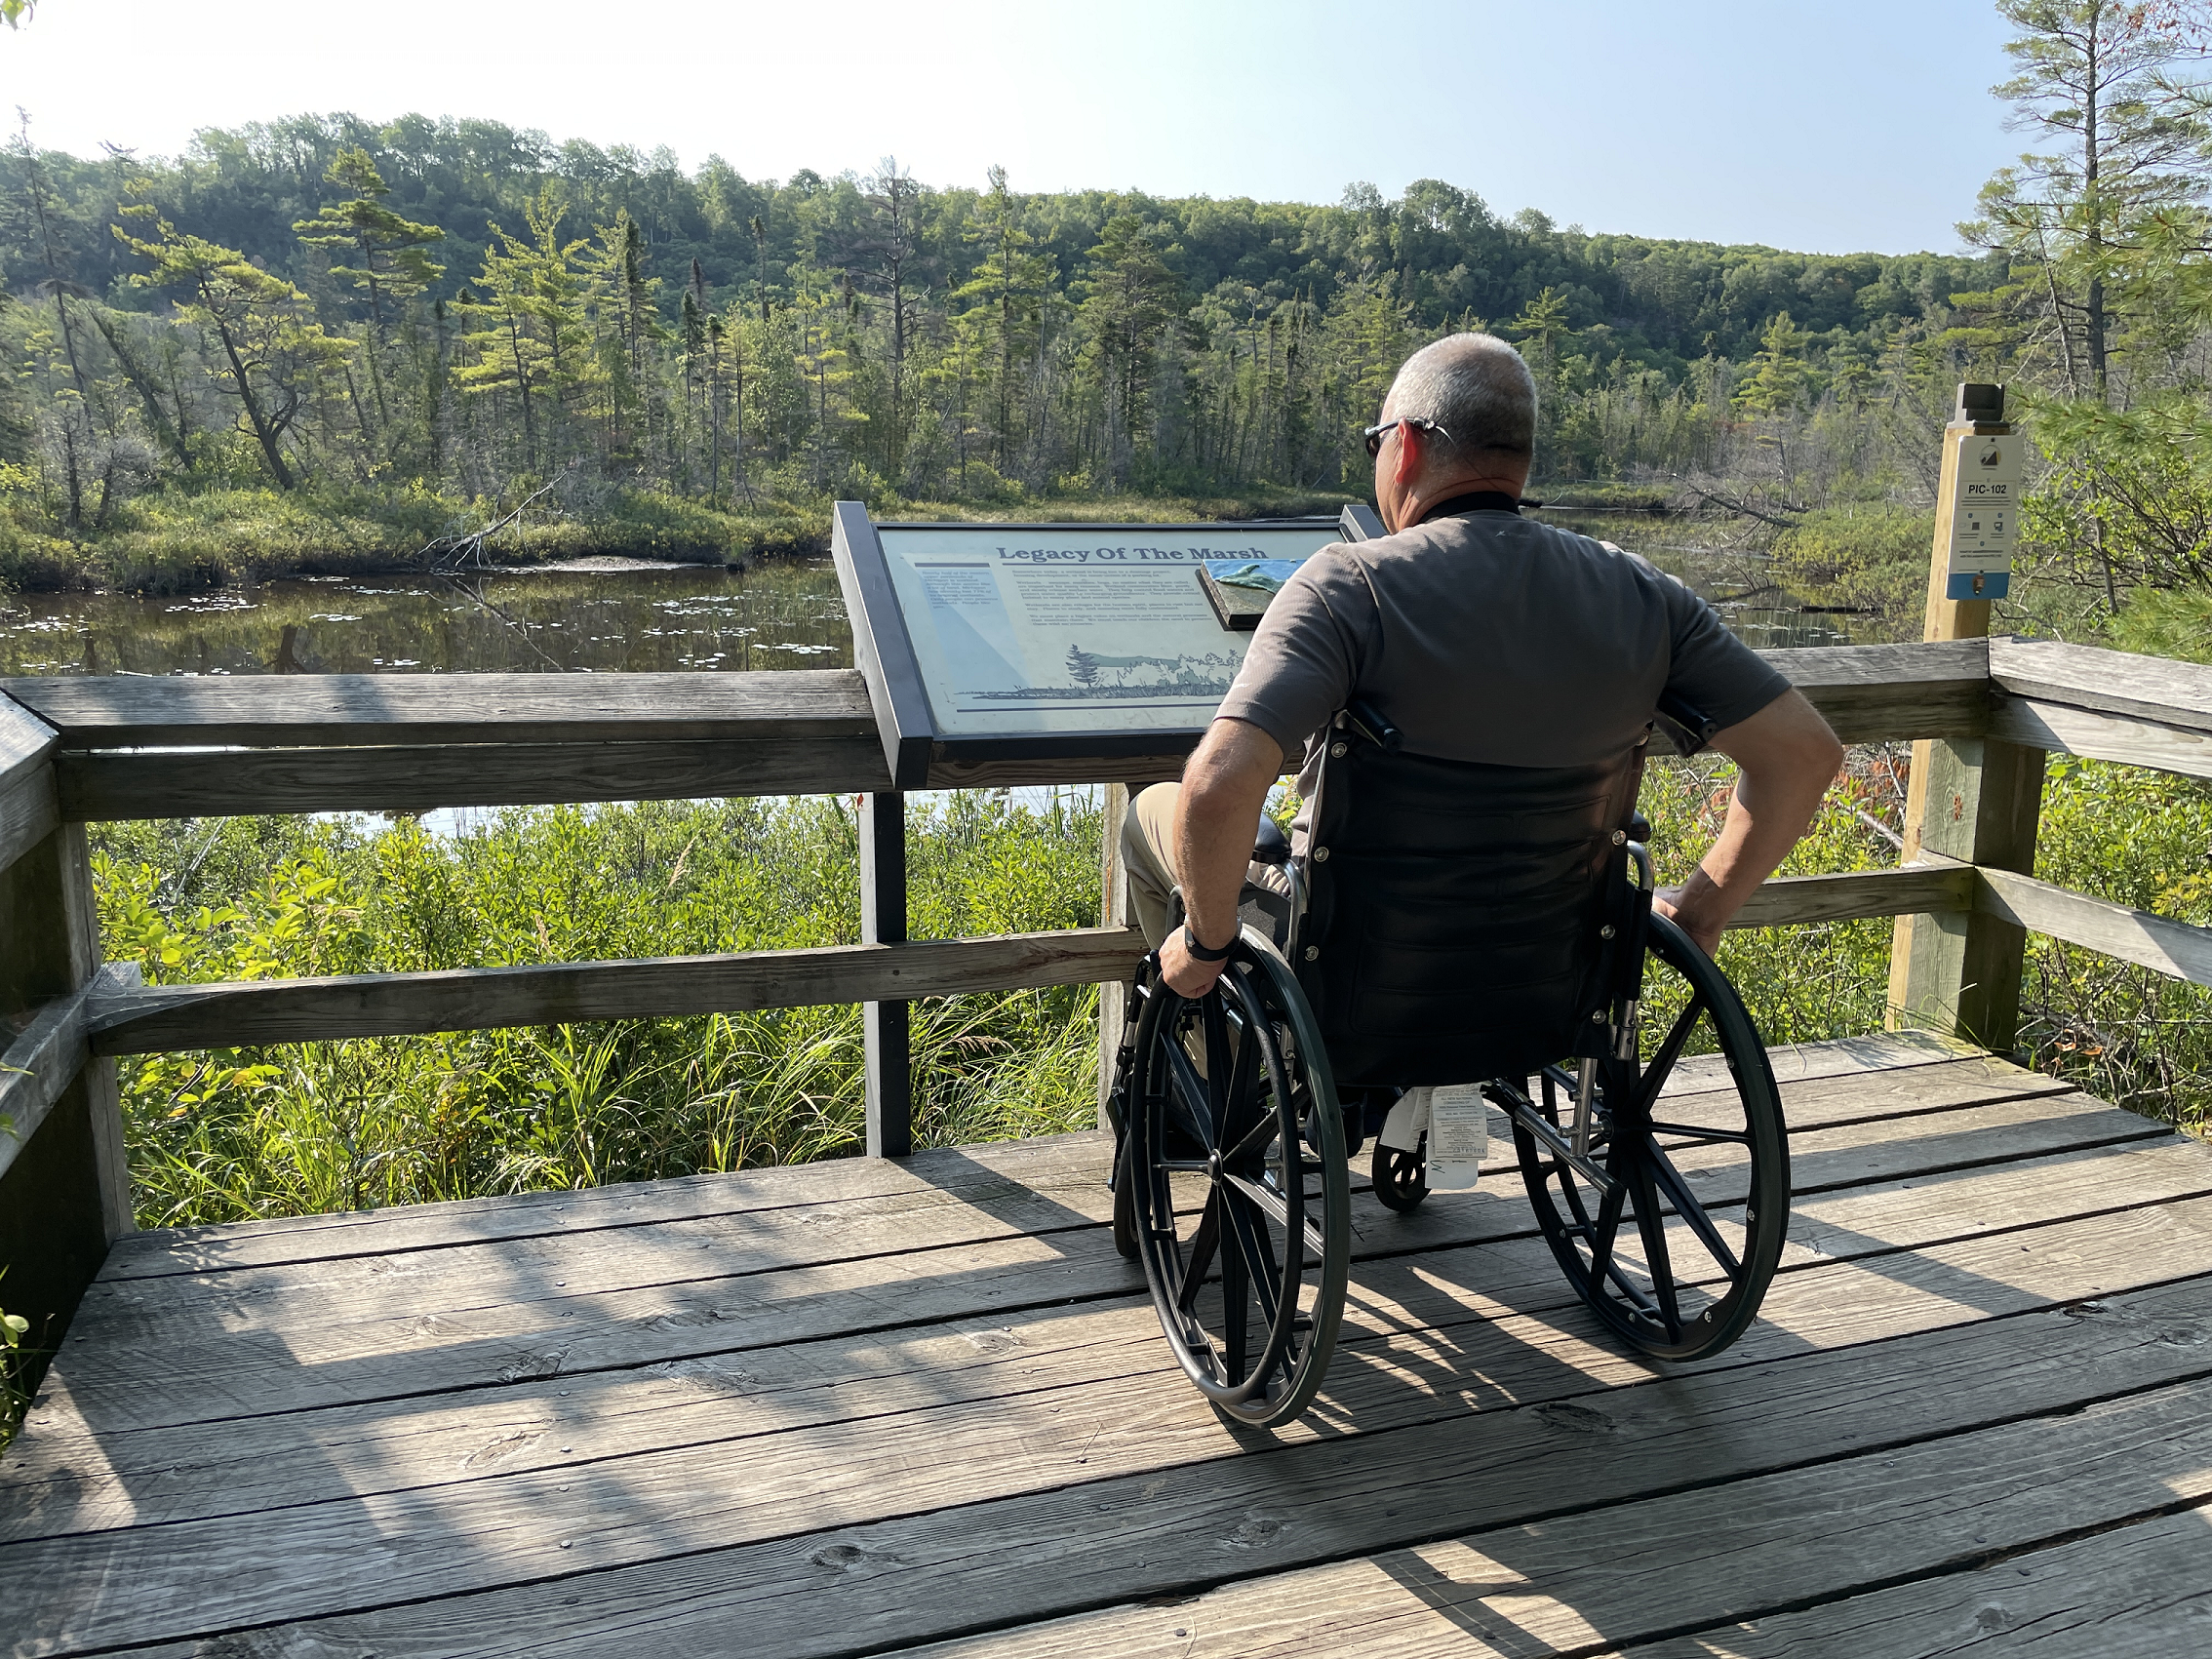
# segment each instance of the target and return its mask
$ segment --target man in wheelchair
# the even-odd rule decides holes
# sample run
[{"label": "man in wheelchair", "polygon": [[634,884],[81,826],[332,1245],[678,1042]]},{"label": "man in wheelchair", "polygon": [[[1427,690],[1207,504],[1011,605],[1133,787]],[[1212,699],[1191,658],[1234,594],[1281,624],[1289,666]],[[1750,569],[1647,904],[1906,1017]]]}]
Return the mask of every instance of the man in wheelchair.
[{"label": "man in wheelchair", "polygon": [[[1277,595],[1180,785],[1154,785],[1132,803],[1122,836],[1134,912],[1154,951],[1117,1089],[1123,1244],[1140,1258],[1183,1367],[1222,1410],[1253,1422],[1284,1421],[1318,1388],[1343,1289],[1331,1185],[1359,1137],[1396,1108],[1374,1165],[1375,1196],[1396,1209],[1419,1201],[1422,1149],[1405,1106],[1416,1097],[1441,1133],[1444,1110],[1505,1113],[1552,1247],[1602,1321],[1645,1351],[1676,1359],[1715,1352],[1748,1323],[1779,1247],[1788,1178],[1780,1117],[1758,1035],[1709,958],[1729,919],[1803,834],[1842,753],[1819,713],[1685,586],[1621,550],[1519,515],[1532,456],[1536,387],[1518,352],[1492,336],[1460,334],[1408,359],[1366,436],[1384,538],[1324,547]],[[1635,798],[1655,722],[1683,749],[1709,743],[1740,768],[1721,832],[1682,888],[1654,894]],[[1678,1058],[1717,1047],[1737,1087],[1730,1102],[1685,1093],[1681,1124],[1657,1115]],[[1303,806],[1287,850],[1253,842],[1268,795],[1294,755]]]}]

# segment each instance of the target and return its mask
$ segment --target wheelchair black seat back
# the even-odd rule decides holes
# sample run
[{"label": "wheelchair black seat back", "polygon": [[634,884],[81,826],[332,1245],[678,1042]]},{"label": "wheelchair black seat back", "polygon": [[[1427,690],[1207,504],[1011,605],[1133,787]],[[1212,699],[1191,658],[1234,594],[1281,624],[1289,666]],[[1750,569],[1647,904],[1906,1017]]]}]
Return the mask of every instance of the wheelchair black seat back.
[{"label": "wheelchair black seat back", "polygon": [[1641,749],[1592,766],[1544,770],[1461,763],[1391,751],[1391,729],[1369,715],[1379,733],[1349,713],[1332,737],[1312,807],[1305,907],[1291,942],[1292,967],[1314,1011],[1339,1085],[1411,1086],[1523,1075],[1563,1055],[1593,1052],[1583,1027],[1602,1000],[1608,921],[1616,938],[1631,920],[1626,840],[1640,778]]},{"label": "wheelchair black seat back", "polygon": [[[1348,1279],[1353,1195],[1348,1161],[1381,1107],[1410,1089],[1474,1084],[1508,1125],[1539,1227],[1580,1298],[1615,1337],[1659,1360],[1696,1360],[1720,1351],[1751,1323],[1779,1255],[1789,1211],[1786,1131],[1761,1040],[1726,978],[1670,920],[1652,913],[1648,829],[1636,810],[1642,748],[1597,766],[1543,770],[1471,765],[1404,754],[1387,723],[1356,706],[1337,717],[1312,806],[1310,849],[1291,864],[1288,928],[1272,936],[1248,925],[1214,991],[1191,1001],[1165,990],[1150,959],[1135,985],[1111,1103],[1118,1133],[1116,1243],[1142,1266],[1165,1331],[1184,1371],[1225,1415],[1260,1425],[1288,1421],[1319,1391],[1336,1340]],[[1376,1139],[1370,1200],[1402,1212],[1425,1199],[1425,1140],[1389,1147]],[[1712,1049],[1725,1068],[1678,1069],[1684,1056]],[[1282,863],[1286,849],[1263,831],[1254,857]]]}]

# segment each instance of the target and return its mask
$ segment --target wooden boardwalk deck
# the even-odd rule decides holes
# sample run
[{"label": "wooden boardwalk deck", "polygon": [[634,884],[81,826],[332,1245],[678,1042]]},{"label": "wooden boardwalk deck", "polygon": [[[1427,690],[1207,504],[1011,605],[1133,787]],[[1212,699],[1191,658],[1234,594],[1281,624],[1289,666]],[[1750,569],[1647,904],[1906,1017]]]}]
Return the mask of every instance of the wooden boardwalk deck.
[{"label": "wooden boardwalk deck", "polygon": [[1402,1219],[1361,1200],[1347,1327],[1326,1393],[1303,1425],[1274,1437],[1225,1428],[1175,1374],[1137,1279],[1110,1245],[1103,1137],[1089,1135],[632,1187],[128,1238],[111,1254],[0,1478],[0,1647],[16,1655],[125,1652],[173,1659],[405,1659],[432,1655],[844,1655],[924,1646],[966,1655],[1695,1655],[2164,1654],[2212,1651],[2212,1149],[2008,1065],[1931,1039],[1879,1038],[1778,1051],[1799,1191],[1790,1247],[1759,1324],[1721,1361],[1672,1372],[1623,1357],[1569,1299],[1511,1173]]}]

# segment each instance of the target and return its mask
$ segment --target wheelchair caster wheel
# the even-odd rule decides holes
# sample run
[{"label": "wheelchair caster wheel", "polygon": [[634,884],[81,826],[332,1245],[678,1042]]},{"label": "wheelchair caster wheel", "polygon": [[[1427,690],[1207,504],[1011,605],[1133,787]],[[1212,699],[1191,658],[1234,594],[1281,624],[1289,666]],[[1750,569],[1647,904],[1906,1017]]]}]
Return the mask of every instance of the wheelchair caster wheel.
[{"label": "wheelchair caster wheel", "polygon": [[1373,1149],[1370,1171],[1375,1197],[1388,1208],[1399,1213],[1410,1213],[1429,1195],[1426,1180],[1426,1133],[1412,1152],[1387,1146],[1378,1137]]}]

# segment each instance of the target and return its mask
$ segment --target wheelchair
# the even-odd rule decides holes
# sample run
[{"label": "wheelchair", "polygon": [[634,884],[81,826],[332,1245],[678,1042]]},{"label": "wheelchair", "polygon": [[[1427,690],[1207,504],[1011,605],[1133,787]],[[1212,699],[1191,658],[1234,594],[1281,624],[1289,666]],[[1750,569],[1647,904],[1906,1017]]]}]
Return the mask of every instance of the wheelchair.
[{"label": "wheelchair", "polygon": [[[1114,1224],[1117,1246],[1141,1267],[1166,1340],[1187,1377],[1225,1418],[1266,1428],[1295,1419],[1323,1384],[1348,1288],[1353,1196],[1350,1158],[1373,1134],[1368,1185],[1385,1209],[1407,1213],[1428,1198],[1428,1140],[1390,1121],[1416,1088],[1474,1085],[1510,1130],[1536,1222],[1572,1287],[1612,1337],[1656,1361],[1690,1362],[1719,1354],[1753,1323],[1786,1238],[1790,1185],[1786,1123],[1761,1038],[1729,981],[1676,924],[1654,911],[1648,823],[1635,810],[1645,743],[1618,762],[1560,770],[1495,767],[1407,755],[1389,722],[1358,703],[1335,716],[1311,809],[1310,852],[1295,862],[1279,827],[1263,819],[1253,860],[1284,870],[1288,896],[1245,889],[1244,926],[1216,986],[1196,1000],[1168,991],[1150,956],[1133,984],[1108,1109],[1117,1137]],[[1685,1055],[1718,1050],[1726,1074],[1669,1095]],[[1712,732],[1694,712],[1676,705],[1660,721],[1686,753]]]}]

